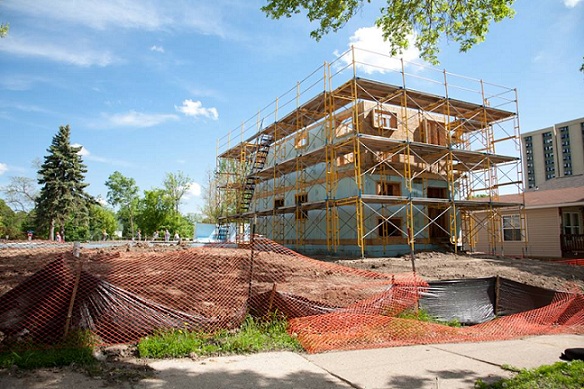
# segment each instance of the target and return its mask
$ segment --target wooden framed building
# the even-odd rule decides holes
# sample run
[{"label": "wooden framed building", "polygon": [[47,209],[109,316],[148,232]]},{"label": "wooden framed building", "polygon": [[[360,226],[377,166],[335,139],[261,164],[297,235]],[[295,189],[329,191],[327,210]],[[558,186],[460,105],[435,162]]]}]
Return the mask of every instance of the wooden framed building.
[{"label": "wooden framed building", "polygon": [[[517,91],[418,65],[413,73],[407,73],[409,65],[381,54],[375,54],[379,80],[361,77],[361,71],[370,76],[371,67],[362,61],[360,51],[354,47],[329,64],[325,64],[264,110],[218,141],[217,178],[220,200],[233,203],[220,218],[220,231],[232,226],[241,238],[252,219],[256,232],[298,251],[311,254],[333,254],[351,256],[377,256],[398,255],[418,250],[442,248],[474,250],[478,231],[484,227],[495,251],[500,234],[499,219],[502,209],[522,209],[522,202],[499,202],[500,188],[522,192]],[[488,226],[476,222],[475,211],[485,211],[492,221]],[[507,152],[497,154],[495,146]],[[425,93],[415,86],[428,88]]]}]

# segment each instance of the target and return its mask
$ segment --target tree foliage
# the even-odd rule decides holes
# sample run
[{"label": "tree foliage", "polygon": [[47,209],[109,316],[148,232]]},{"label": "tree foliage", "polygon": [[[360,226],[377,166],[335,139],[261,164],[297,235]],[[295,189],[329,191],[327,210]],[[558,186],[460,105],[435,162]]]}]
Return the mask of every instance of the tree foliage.
[{"label": "tree foliage", "polygon": [[164,186],[167,193],[172,203],[173,208],[177,214],[178,213],[181,200],[188,190],[193,181],[191,178],[180,171],[176,173],[167,173],[166,177],[164,181]]},{"label": "tree foliage", "polygon": [[138,194],[139,190],[135,180],[132,178],[126,177],[118,171],[111,174],[105,184],[108,187],[107,198],[108,203],[115,207],[119,207],[118,216],[126,228],[128,223],[131,236],[134,236],[135,226],[135,216],[137,212],[139,196]]},{"label": "tree foliage", "polygon": [[87,170],[79,153],[82,147],[73,147],[70,142],[70,129],[68,125],[60,127],[58,132],[53,138],[51,146],[47,149],[48,155],[46,155],[38,173],[38,182],[41,187],[40,193],[35,202],[36,220],[37,227],[49,230],[49,239],[54,239],[54,228],[58,226],[63,233],[66,223],[72,223],[71,217],[76,224],[87,222],[88,207],[94,200],[84,191],[88,185],[84,181]]},{"label": "tree foliage", "polygon": [[174,209],[175,204],[172,198],[165,189],[156,188],[144,191],[144,197],[140,199],[138,204],[137,223],[141,229],[144,236],[150,237],[157,231],[162,234],[165,229],[169,230],[173,236],[176,232],[183,238],[192,237],[194,227],[189,218],[185,217]]},{"label": "tree foliage", "polygon": [[89,226],[90,236],[92,240],[96,240],[101,239],[103,230],[105,230],[109,236],[113,236],[116,230],[118,225],[115,213],[110,209],[98,204],[95,204],[90,207],[89,212],[89,217],[90,221]]},{"label": "tree foliage", "polygon": [[144,191],[144,197],[138,202],[138,209],[137,222],[145,236],[150,236],[156,231],[167,228],[174,213],[173,203],[170,197],[165,190],[157,188]]},{"label": "tree foliage", "polygon": [[0,38],[4,38],[8,34],[9,30],[9,26],[7,23],[4,23],[0,24]]},{"label": "tree foliage", "polygon": [[19,230],[17,226],[14,225],[15,212],[8,206],[4,200],[0,199],[0,238],[4,238],[6,236],[13,237],[15,233]]},{"label": "tree foliage", "polygon": [[[392,55],[396,55],[408,48],[410,34],[415,37],[414,45],[420,50],[420,58],[437,65],[440,39],[442,38],[458,43],[460,51],[465,52],[478,43],[484,41],[491,22],[498,22],[514,16],[512,5],[515,0],[386,0],[385,5],[380,8],[380,15],[376,21],[376,25],[381,28],[384,38],[389,42]],[[341,28],[367,4],[371,4],[370,0],[270,0],[262,9],[269,18],[278,19],[303,12],[311,22],[317,22],[319,26],[310,33],[314,39],[319,40],[326,34],[337,31]]]}]

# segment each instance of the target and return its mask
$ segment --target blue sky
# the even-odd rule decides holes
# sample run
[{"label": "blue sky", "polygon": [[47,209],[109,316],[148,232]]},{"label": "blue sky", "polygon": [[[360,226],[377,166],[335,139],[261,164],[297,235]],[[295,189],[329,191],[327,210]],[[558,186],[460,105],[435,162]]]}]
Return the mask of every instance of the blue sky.
[{"label": "blue sky", "polygon": [[[178,1],[167,2],[144,0],[1,0],[0,21],[10,23],[10,35],[0,41],[0,186],[7,185],[11,176],[35,177],[34,160],[43,158],[60,125],[70,124],[72,144],[82,145],[89,193],[106,198],[105,180],[116,170],[135,179],[141,190],[161,187],[166,173],[182,171],[196,181],[181,209],[193,213],[201,206],[200,187],[215,164],[216,140],[237,127],[325,62],[335,60],[335,53],[363,43],[381,52],[388,50],[375,36],[373,25],[381,2],[373,1],[341,30],[316,42],[308,35],[314,27],[302,15],[277,21],[269,19],[260,11],[263,1],[250,0]],[[584,53],[584,0],[517,0],[515,18],[492,25],[487,40],[466,53],[459,53],[457,45],[441,42],[440,69],[518,89],[521,131],[526,132],[584,116],[584,74],[579,71]]]}]

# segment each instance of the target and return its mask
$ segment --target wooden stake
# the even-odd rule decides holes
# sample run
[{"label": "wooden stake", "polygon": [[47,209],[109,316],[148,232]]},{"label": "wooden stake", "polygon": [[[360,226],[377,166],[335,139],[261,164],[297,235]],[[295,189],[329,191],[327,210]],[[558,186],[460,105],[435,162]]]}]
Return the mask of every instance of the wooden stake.
[{"label": "wooden stake", "polygon": [[274,299],[276,292],[277,287],[277,283],[274,282],[273,285],[270,296],[268,308],[266,314],[269,314],[272,308]]}]

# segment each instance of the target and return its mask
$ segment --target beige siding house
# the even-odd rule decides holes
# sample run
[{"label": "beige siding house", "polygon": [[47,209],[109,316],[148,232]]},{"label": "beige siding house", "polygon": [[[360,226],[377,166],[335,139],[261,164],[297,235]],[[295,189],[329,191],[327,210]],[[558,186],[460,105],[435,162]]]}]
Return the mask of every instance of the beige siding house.
[{"label": "beige siding house", "polygon": [[[496,240],[496,251],[491,254],[510,256],[523,256],[543,258],[584,258],[584,175],[550,180],[536,190],[529,190],[524,193],[525,202],[524,215],[520,215],[515,211],[501,211],[497,233],[497,237],[493,237],[486,225],[490,222],[485,218],[477,218],[484,228],[479,228],[477,235],[476,250],[480,252],[488,252],[489,240]],[[506,202],[521,202],[520,195],[502,195],[499,200]]]}]

